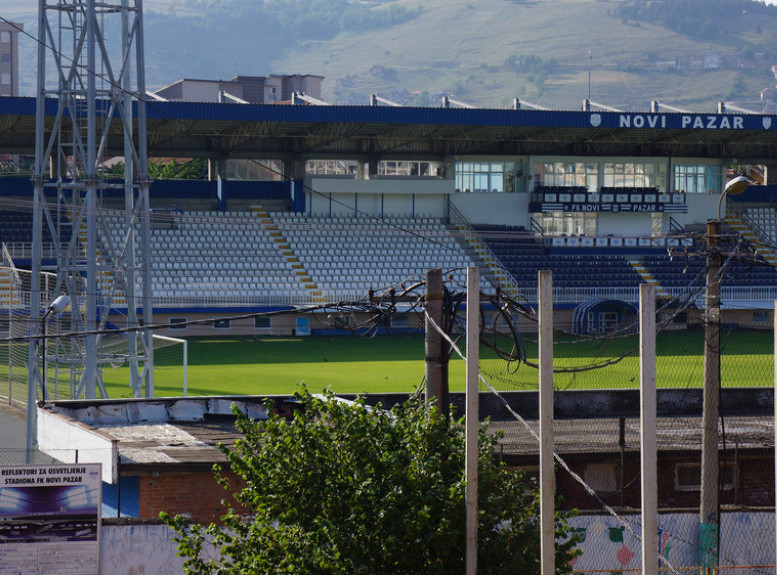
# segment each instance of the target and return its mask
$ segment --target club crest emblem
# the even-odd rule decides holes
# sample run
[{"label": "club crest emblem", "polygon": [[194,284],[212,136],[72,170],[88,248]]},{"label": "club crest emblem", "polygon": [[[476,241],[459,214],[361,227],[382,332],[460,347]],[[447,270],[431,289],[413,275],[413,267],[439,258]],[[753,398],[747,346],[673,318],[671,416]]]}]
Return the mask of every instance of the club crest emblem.
[{"label": "club crest emblem", "polygon": [[600,126],[601,122],[601,115],[599,114],[591,114],[590,119],[590,123],[593,127],[597,127]]},{"label": "club crest emblem", "polygon": [[772,123],[772,118],[770,117],[764,117],[763,119],[762,117],[762,122],[764,129],[768,129],[771,127]]}]

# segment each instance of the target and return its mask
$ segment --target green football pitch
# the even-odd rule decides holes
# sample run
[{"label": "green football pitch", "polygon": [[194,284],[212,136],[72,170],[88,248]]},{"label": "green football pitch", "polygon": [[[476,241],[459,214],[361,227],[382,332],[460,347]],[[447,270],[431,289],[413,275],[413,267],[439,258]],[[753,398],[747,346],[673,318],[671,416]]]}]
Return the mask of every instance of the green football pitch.
[{"label": "green football pitch", "polygon": [[[268,395],[293,393],[302,382],[314,393],[329,388],[338,393],[412,392],[422,384],[424,371],[424,340],[419,336],[381,336],[370,339],[348,336],[212,338],[191,338],[189,342],[188,395]],[[616,360],[639,344],[635,337],[582,343],[559,338],[554,349],[555,385],[558,389],[597,389],[637,387],[639,383],[639,360],[637,352]],[[723,385],[728,387],[773,386],[773,341],[771,331],[733,330],[722,334],[721,368]],[[657,382],[659,387],[699,387],[703,376],[703,334],[701,330],[660,333],[657,342]],[[485,346],[481,346],[481,371],[497,390],[537,389],[537,370],[527,365],[507,362],[498,358]],[[180,396],[183,392],[180,359],[177,366],[163,366],[164,353],[158,353],[158,368],[155,372],[155,396]],[[107,368],[102,374],[110,397],[129,397],[127,368]],[[465,363],[454,354],[448,367],[451,391],[463,391],[465,378]],[[528,340],[524,345],[527,361],[537,363],[537,346]]]}]

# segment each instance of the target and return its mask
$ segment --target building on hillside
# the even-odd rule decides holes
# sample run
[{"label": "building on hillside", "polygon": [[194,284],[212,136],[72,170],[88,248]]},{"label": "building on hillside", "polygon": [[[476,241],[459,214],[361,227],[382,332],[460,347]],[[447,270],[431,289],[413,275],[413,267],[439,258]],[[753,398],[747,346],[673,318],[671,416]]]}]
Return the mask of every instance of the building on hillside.
[{"label": "building on hillside", "polygon": [[299,92],[320,100],[323,76],[294,74],[290,75],[246,76],[236,76],[229,80],[182,79],[154,93],[165,100],[178,101],[209,102],[244,102],[256,104],[290,101],[293,94]]},{"label": "building on hillside", "polygon": [[18,69],[19,65],[18,44],[18,37],[19,33],[23,28],[22,24],[7,22],[0,22],[0,96],[18,96],[18,85],[19,79]]}]

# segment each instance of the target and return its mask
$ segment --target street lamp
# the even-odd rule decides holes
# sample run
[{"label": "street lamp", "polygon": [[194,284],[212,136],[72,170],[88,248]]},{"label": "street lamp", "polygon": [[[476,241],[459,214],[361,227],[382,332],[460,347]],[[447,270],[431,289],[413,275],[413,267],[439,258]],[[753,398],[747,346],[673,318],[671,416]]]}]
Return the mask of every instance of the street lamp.
[{"label": "street lamp", "polygon": [[720,196],[718,204],[717,219],[719,222],[721,219],[721,210],[722,202],[725,196],[742,194],[752,182],[747,177],[740,175],[728,181],[725,186]]},{"label": "street lamp", "polygon": [[41,392],[42,400],[45,404],[47,400],[47,392],[46,388],[47,378],[47,360],[46,356],[47,350],[46,344],[47,332],[47,320],[51,314],[60,314],[71,302],[70,298],[66,295],[60,295],[49,304],[41,320],[42,365]]},{"label": "street lamp", "polygon": [[[38,343],[38,350],[30,346],[30,360],[29,367],[31,376],[28,383],[26,461],[28,464],[33,463],[35,450],[37,443],[37,413],[36,409],[37,395],[34,387],[35,378],[33,374],[37,375],[36,362],[36,352],[40,350],[40,343],[43,343],[42,358],[42,373],[41,384],[42,400],[46,402],[46,323],[51,313],[61,313],[70,303],[70,297],[61,294],[48,305],[41,320],[41,339]],[[33,312],[36,316],[39,310],[30,310],[30,320],[32,320]]]}]

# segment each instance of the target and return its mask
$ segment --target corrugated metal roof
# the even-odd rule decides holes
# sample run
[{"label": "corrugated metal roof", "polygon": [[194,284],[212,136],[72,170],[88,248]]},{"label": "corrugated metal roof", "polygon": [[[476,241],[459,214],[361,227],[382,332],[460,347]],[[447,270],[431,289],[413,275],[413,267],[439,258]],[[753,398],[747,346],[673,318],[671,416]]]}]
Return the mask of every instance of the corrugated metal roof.
[{"label": "corrugated metal roof", "polygon": [[[586,419],[555,420],[553,426],[557,451],[562,455],[615,454],[621,452],[620,437],[620,420],[616,418]],[[659,452],[701,452],[702,432],[701,417],[659,417],[657,421],[657,444]],[[725,419],[725,440],[728,446],[735,446],[738,451],[774,449],[774,422],[772,418],[758,417],[730,417]],[[515,421],[502,421],[489,424],[489,432],[503,431],[504,436],[499,445],[502,453],[506,455],[534,457],[538,455],[538,443],[521,422]],[[640,452],[640,420],[636,418],[624,418],[624,452]],[[532,421],[527,424],[537,433],[538,422]],[[722,433],[719,446],[723,447]]]},{"label": "corrugated metal roof", "polygon": [[[264,398],[254,397],[207,397],[203,398],[161,398],[146,400],[124,400],[68,401],[58,402],[46,408],[54,415],[73,421],[77,421],[117,442],[119,459],[122,465],[170,465],[209,464],[225,461],[217,446],[220,442],[231,447],[238,436],[234,423],[233,405],[254,419],[264,419],[268,414],[263,404]],[[287,397],[278,401],[279,406],[295,403]]]},{"label": "corrugated metal roof", "polygon": [[[121,464],[143,466],[209,464],[226,461],[217,444],[232,446],[240,436],[235,428],[231,407],[232,403],[255,418],[267,417],[261,397],[216,397],[212,398],[168,398],[144,400],[123,400],[69,401],[57,402],[47,409],[63,418],[78,421],[116,441]],[[554,434],[558,452],[563,455],[604,455],[621,452],[620,435],[621,417],[593,418],[583,419],[557,419],[554,423]],[[772,418],[756,415],[727,417],[725,426],[727,445],[736,445],[739,451],[761,451],[774,446],[774,422]],[[658,418],[658,450],[665,452],[688,452],[701,450],[701,416],[674,416]],[[510,419],[490,422],[489,428],[491,432],[501,431],[505,435],[499,443],[503,455],[532,458],[538,454],[537,441],[520,422]],[[628,452],[639,452],[639,417],[623,418],[623,449]],[[296,400],[276,397],[276,405],[281,409],[300,407]],[[536,432],[538,423],[535,419],[528,425]]]}]

